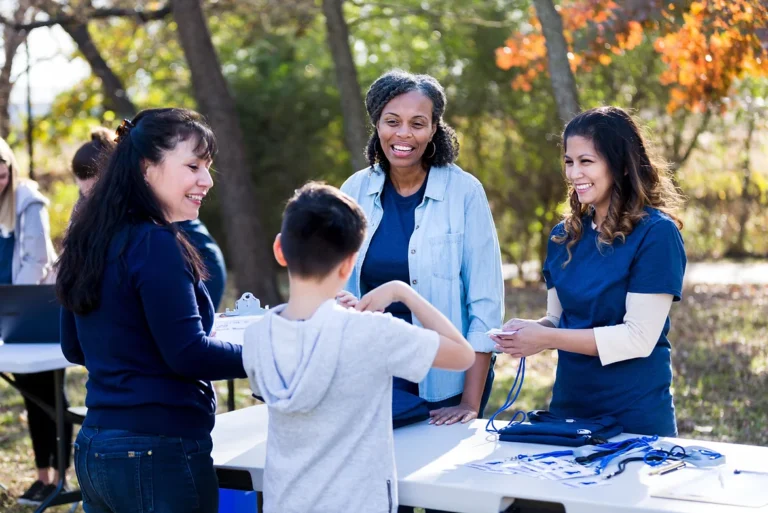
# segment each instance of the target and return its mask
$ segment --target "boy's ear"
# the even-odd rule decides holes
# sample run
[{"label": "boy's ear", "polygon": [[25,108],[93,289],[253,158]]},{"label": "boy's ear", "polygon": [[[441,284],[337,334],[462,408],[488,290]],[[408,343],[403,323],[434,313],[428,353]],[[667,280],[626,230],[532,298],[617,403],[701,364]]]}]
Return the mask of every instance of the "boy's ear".
[{"label": "boy's ear", "polygon": [[273,252],[276,259],[279,265],[283,267],[287,267],[287,261],[286,261],[282,250],[281,239],[281,235],[282,234],[278,233],[273,244]]},{"label": "boy's ear", "polygon": [[359,253],[356,252],[343,260],[339,268],[339,274],[346,282],[354,269],[357,259]]}]

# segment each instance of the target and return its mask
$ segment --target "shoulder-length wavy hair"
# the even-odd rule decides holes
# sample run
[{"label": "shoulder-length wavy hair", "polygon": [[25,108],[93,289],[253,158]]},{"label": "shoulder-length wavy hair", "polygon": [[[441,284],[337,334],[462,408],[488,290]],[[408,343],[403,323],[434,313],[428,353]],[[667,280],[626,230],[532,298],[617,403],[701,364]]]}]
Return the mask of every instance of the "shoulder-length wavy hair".
[{"label": "shoulder-length wavy hair", "polygon": [[[637,124],[624,109],[607,106],[588,110],[574,117],[565,127],[562,138],[564,151],[566,151],[569,137],[580,136],[592,141],[598,154],[607,164],[613,179],[608,212],[599,229],[598,244],[611,245],[617,239],[623,241],[646,215],[644,207],[652,207],[665,213],[682,229],[682,223],[677,214],[683,202],[682,196],[674,185],[669,175],[668,165],[650,150]],[[568,183],[568,198],[570,209],[564,216],[564,233],[552,236],[552,240],[557,243],[567,243],[568,259],[562,266],[568,265],[572,257],[571,249],[580,239],[583,233],[582,219],[590,213],[590,205],[580,203],[574,186]]]},{"label": "shoulder-length wavy hair", "polygon": [[56,292],[61,304],[66,308],[80,315],[85,315],[98,308],[101,301],[101,286],[109,248],[116,233],[132,224],[150,222],[167,228],[175,234],[184,258],[198,281],[206,276],[205,268],[200,255],[174,224],[169,221],[163,207],[145,180],[145,171],[148,163],[158,164],[181,142],[192,139],[196,141],[195,154],[202,159],[213,158],[217,150],[214,134],[201,115],[191,110],[172,108],[143,110],[131,122],[125,121],[118,131],[117,145],[94,188],[74,214],[63,243],[63,252],[57,264]]},{"label": "shoulder-length wavy hair", "polygon": [[366,149],[366,156],[372,169],[377,162],[384,172],[388,174],[390,166],[381,145],[376,127],[381,117],[384,107],[395,97],[417,90],[432,101],[432,121],[436,126],[436,131],[432,139],[435,149],[431,154],[422,156],[422,165],[426,170],[433,166],[444,166],[455,162],[459,154],[459,143],[455,132],[451,126],[447,124],[443,118],[446,109],[447,101],[444,89],[434,77],[425,74],[417,75],[400,70],[392,70],[380,76],[370,87],[365,98],[367,112],[373,126],[373,130]]}]

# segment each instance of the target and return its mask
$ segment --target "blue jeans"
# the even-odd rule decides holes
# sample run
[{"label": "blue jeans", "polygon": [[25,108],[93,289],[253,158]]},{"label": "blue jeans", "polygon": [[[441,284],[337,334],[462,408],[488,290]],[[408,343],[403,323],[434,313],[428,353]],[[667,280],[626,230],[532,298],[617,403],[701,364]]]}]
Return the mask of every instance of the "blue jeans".
[{"label": "blue jeans", "polygon": [[88,513],[218,513],[218,483],[211,456],[212,442],[210,438],[199,440],[142,434],[119,430],[103,429],[83,426],[78,435],[74,447],[76,472],[83,496],[83,510]]}]

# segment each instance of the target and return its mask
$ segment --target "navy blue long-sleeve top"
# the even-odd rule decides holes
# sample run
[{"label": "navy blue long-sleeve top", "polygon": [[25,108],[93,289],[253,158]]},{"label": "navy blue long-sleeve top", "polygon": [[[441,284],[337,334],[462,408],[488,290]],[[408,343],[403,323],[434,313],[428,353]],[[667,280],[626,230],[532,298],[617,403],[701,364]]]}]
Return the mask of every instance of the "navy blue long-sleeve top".
[{"label": "navy blue long-sleeve top", "polygon": [[183,257],[181,247],[170,229],[150,223],[128,225],[114,237],[109,250],[101,287],[101,303],[99,308],[82,317],[62,308],[61,326],[62,350],[68,360],[85,366],[89,372],[86,401],[88,411],[84,425],[109,429],[120,429],[149,434],[195,438],[206,438],[213,429],[217,398],[209,380],[246,378],[241,356],[243,347],[208,337],[213,323],[214,310],[206,288],[193,274]]}]

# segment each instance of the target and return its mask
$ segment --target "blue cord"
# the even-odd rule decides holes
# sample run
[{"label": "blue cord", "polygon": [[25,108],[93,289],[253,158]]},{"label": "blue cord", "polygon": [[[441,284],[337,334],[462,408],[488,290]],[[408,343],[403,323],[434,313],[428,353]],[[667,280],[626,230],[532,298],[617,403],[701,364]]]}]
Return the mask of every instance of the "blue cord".
[{"label": "blue cord", "polygon": [[[495,418],[500,414],[512,406],[517,399],[519,395],[523,385],[525,373],[525,356],[520,361],[515,379],[511,387],[505,402],[490,418],[486,426],[486,431],[492,433],[497,433],[499,432],[494,423]],[[513,416],[509,424],[520,423],[526,421],[526,415],[524,411],[518,410]],[[523,419],[517,420],[520,415]]]},{"label": "blue cord", "polygon": [[668,451],[656,449],[652,449],[645,454],[643,458],[644,463],[650,466],[658,466],[664,463],[669,459],[678,460],[684,459],[688,456],[683,446],[675,445]]},{"label": "blue cord", "polygon": [[521,454],[518,455],[517,459],[522,460],[526,460],[530,461],[542,459],[550,457],[558,457],[573,456],[574,452],[573,450],[564,450],[562,451],[556,451],[531,455]]},{"label": "blue cord", "polygon": [[632,450],[639,449],[646,451],[652,450],[651,443],[658,440],[658,436],[649,437],[642,437],[634,439],[625,440],[620,442],[601,444],[596,447],[608,450],[619,449],[613,453],[599,459],[596,468],[596,474],[601,474],[612,460]]}]

